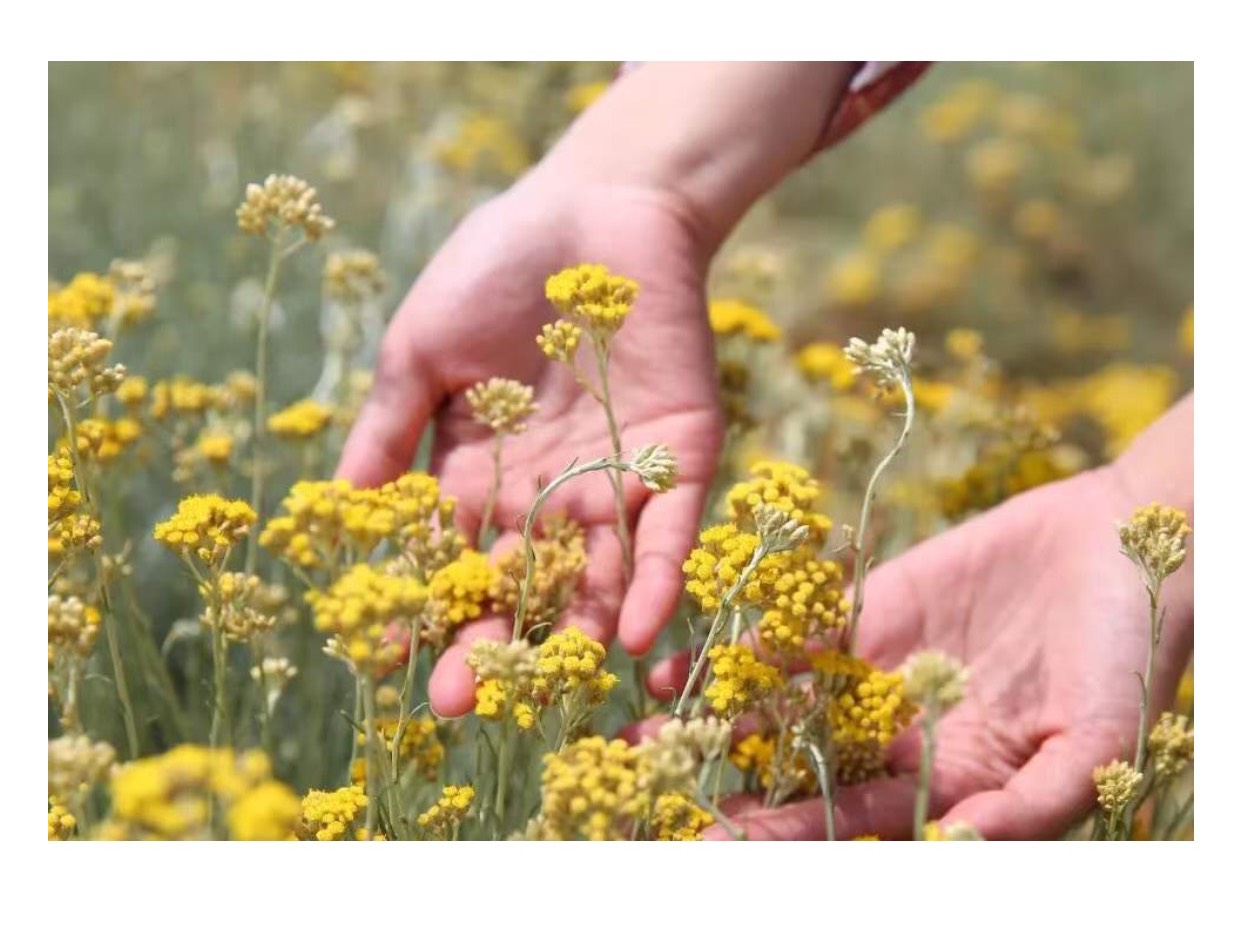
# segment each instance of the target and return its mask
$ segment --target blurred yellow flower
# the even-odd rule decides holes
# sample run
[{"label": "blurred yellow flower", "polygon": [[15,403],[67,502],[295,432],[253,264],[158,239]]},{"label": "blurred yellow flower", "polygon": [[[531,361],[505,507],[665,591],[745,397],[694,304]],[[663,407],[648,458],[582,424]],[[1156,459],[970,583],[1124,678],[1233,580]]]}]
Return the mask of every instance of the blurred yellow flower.
[{"label": "blurred yellow flower", "polygon": [[861,251],[844,256],[837,261],[829,271],[826,281],[827,294],[834,303],[852,306],[861,306],[869,304],[877,298],[880,290],[881,274],[878,262],[872,255]]},{"label": "blurred yellow flower", "polygon": [[916,206],[909,204],[892,204],[877,209],[867,221],[863,231],[863,242],[867,248],[881,255],[893,252],[910,243],[918,232],[922,222],[921,212]]}]

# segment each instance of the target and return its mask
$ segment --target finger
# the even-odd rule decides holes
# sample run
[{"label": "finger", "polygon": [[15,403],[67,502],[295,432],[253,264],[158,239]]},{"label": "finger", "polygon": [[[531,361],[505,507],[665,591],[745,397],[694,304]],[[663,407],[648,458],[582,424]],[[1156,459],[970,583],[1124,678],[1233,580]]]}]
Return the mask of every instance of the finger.
[{"label": "finger", "polygon": [[616,632],[618,610],[623,584],[622,553],[619,541],[612,527],[592,527],[586,533],[587,565],[574,596],[570,601],[562,618],[555,626],[556,631],[569,627],[577,627],[586,636],[607,646]]},{"label": "finger", "polygon": [[466,714],[475,707],[475,674],[465,662],[473,642],[480,639],[507,640],[510,634],[509,624],[502,618],[488,618],[463,627],[458,633],[454,643],[447,648],[436,664],[431,674],[428,688],[430,705],[434,714],[441,717],[452,718]]},{"label": "finger", "polygon": [[372,389],[346,441],[336,474],[360,487],[371,487],[396,478],[409,470],[423,432],[443,396],[443,391],[429,364],[403,339],[399,321],[390,330],[381,348]]},{"label": "finger", "polygon": [[1092,775],[1093,768],[1117,756],[1123,744],[1120,734],[1109,730],[1091,731],[1060,733],[1045,740],[1036,754],[1002,789],[978,793],[965,799],[945,813],[941,821],[945,823],[963,822],[976,829],[988,840],[1037,840],[1058,838],[1076,821],[1089,813],[1096,799]]},{"label": "finger", "polygon": [[918,581],[937,571],[943,561],[935,541],[930,541],[881,566],[867,576],[864,599],[856,643],[857,654],[883,669],[895,668],[918,646],[924,633],[925,606]]},{"label": "finger", "polygon": [[[834,810],[834,827],[836,840],[848,840],[863,835],[878,835],[883,838],[910,838],[916,781],[909,777],[895,777],[839,789]],[[824,802],[821,798],[813,798],[773,809],[754,808],[747,810],[743,807],[733,821],[749,840],[825,840],[827,836]],[[723,840],[731,837],[727,829],[719,824],[704,831],[704,839]]]},{"label": "finger", "polygon": [[670,715],[655,715],[637,722],[632,722],[625,725],[618,731],[616,736],[631,745],[636,745],[649,738],[654,739],[658,734],[663,725],[670,721]]},{"label": "finger", "polygon": [[634,576],[622,606],[619,625],[619,639],[630,654],[641,654],[647,651],[676,609],[684,584],[682,566],[694,543],[707,492],[706,484],[697,482],[689,482],[648,500],[640,515],[635,533]]}]

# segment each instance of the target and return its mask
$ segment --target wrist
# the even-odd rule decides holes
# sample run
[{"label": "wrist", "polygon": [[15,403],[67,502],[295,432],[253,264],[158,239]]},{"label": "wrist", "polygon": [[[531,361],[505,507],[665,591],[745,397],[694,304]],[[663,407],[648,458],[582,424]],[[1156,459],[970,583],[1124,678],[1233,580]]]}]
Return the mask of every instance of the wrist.
[{"label": "wrist", "polygon": [[854,63],[825,62],[817,63],[649,63],[625,75],[577,121],[545,159],[541,169],[575,183],[615,185],[652,193],[684,214],[707,252],[712,254],[749,207],[812,153],[856,69]]}]

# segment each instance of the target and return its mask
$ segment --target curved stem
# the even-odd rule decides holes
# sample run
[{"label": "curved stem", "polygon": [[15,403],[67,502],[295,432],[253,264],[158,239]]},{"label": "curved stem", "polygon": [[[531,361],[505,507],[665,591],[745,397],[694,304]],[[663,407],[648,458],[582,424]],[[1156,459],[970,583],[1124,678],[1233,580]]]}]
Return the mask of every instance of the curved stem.
[{"label": "curved stem", "polygon": [[[628,523],[628,514],[625,502],[622,476],[618,473],[610,473],[609,478],[613,489],[616,513],[616,532],[621,545],[625,582],[627,586],[633,576],[633,552]],[[599,401],[605,413],[614,456],[620,457],[622,449],[620,431],[612,406],[607,372],[609,353],[608,346],[594,343],[600,386]]]},{"label": "curved stem", "polygon": [[906,403],[902,429],[895,444],[885,457],[880,460],[872,474],[865,491],[858,528],[854,538],[853,597],[849,623],[848,652],[853,654],[856,642],[858,625],[863,606],[865,583],[869,559],[865,551],[866,535],[879,479],[903,448],[913,426],[915,403],[908,369],[904,369],[900,384]]}]

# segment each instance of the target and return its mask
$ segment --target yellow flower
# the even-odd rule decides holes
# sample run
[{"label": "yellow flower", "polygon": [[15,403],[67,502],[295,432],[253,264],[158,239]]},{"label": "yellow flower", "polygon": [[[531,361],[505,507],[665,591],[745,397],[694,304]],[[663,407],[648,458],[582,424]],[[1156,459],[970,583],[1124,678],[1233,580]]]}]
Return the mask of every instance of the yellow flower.
[{"label": "yellow flower", "polygon": [[1164,579],[1180,568],[1186,557],[1185,542],[1191,532],[1186,513],[1179,509],[1154,503],[1136,509],[1129,521],[1119,527],[1122,552],[1143,571],[1149,589],[1155,590]]},{"label": "yellow flower", "polygon": [[919,209],[914,205],[898,203],[884,206],[875,211],[868,220],[863,230],[863,241],[868,249],[880,255],[887,255],[910,243],[918,232],[922,219]]},{"label": "yellow flower", "polygon": [[681,567],[686,578],[686,590],[696,601],[705,613],[710,614],[718,610],[725,596],[737,581],[759,545],[759,535],[740,532],[734,523],[708,527],[699,534],[700,546],[695,548]]},{"label": "yellow flower", "polygon": [[227,434],[205,431],[199,435],[195,445],[196,451],[204,460],[216,466],[222,466],[227,465],[232,455],[234,443],[233,438]]},{"label": "yellow flower", "polygon": [[112,342],[89,330],[70,327],[56,330],[48,337],[48,376],[49,402],[55,394],[71,406],[79,401],[80,389],[84,389],[87,399],[113,393],[124,380],[126,374],[124,365],[105,366],[112,347]]},{"label": "yellow flower", "polygon": [[[548,627],[558,620],[576,591],[586,567],[585,538],[581,527],[571,520],[562,519],[549,522],[542,527],[533,543],[535,551],[535,577],[527,597],[526,631]],[[516,609],[519,592],[518,580],[523,578],[525,561],[523,548],[519,545],[503,554],[497,561],[491,594],[495,610],[511,616]]]},{"label": "yellow flower", "polygon": [[843,257],[832,266],[826,281],[827,294],[832,302],[849,306],[862,306],[870,304],[878,297],[880,289],[880,266],[871,254],[864,252],[857,252]]},{"label": "yellow flower", "polygon": [[49,797],[48,808],[48,841],[59,841],[68,840],[74,832],[77,824],[74,816],[53,797]]},{"label": "yellow flower", "polygon": [[1013,224],[1015,232],[1024,239],[1038,243],[1046,242],[1058,232],[1063,222],[1060,210],[1050,201],[1038,198],[1023,202],[1014,213]]},{"label": "yellow flower", "polygon": [[1189,719],[1182,715],[1175,715],[1167,711],[1162,713],[1156,725],[1149,735],[1148,749],[1154,764],[1156,779],[1160,781],[1168,781],[1177,776],[1193,762],[1194,754],[1194,731]]},{"label": "yellow flower", "polygon": [[533,400],[534,388],[511,379],[492,378],[487,381],[477,383],[466,391],[466,398],[471,408],[475,421],[486,426],[499,435],[518,434],[524,432],[527,420],[539,407]]},{"label": "yellow flower", "polygon": [[589,638],[575,626],[549,636],[539,648],[535,667],[534,694],[544,704],[563,700],[577,708],[588,708],[604,704],[609,693],[618,683],[618,677],[602,669],[607,650],[602,644]]},{"label": "yellow flower", "polygon": [[48,595],[48,642],[50,647],[59,648],[63,647],[84,658],[90,655],[100,629],[101,615],[97,607],[85,603],[77,596],[65,597],[57,595]]},{"label": "yellow flower", "polygon": [[78,273],[65,288],[48,291],[48,323],[50,329],[74,327],[90,330],[111,316],[114,304],[114,290],[112,282],[108,278],[92,273]]},{"label": "yellow flower", "polygon": [[853,387],[857,380],[854,364],[847,359],[842,348],[835,343],[823,342],[809,344],[800,351],[796,360],[798,368],[810,380],[827,382],[835,391],[845,391]]},{"label": "yellow flower", "polygon": [[945,335],[945,349],[951,357],[960,362],[968,362],[979,358],[982,354],[984,341],[982,335],[979,331],[967,328],[953,328]]},{"label": "yellow flower", "polygon": [[530,155],[525,144],[509,123],[498,117],[471,113],[461,120],[452,139],[437,146],[433,155],[446,167],[463,174],[497,174],[504,178],[516,178],[530,163]]},{"label": "yellow flower", "polygon": [[385,277],[377,256],[365,249],[329,254],[324,266],[323,283],[325,293],[336,300],[348,303],[357,303],[378,297],[385,287]]},{"label": "yellow flower", "polygon": [[361,787],[350,785],[332,791],[312,790],[302,798],[300,821],[295,832],[297,839],[307,841],[332,841],[343,840],[351,826],[368,805],[369,801]]},{"label": "yellow flower", "polygon": [[331,423],[334,410],[312,399],[304,399],[270,416],[267,422],[267,428],[274,435],[283,439],[304,440],[317,436]]},{"label": "yellow flower", "polygon": [[120,383],[116,391],[116,399],[127,407],[133,409],[143,404],[148,396],[148,383],[146,379],[140,376],[129,376]]},{"label": "yellow flower", "polygon": [[1027,164],[1027,150],[1021,144],[1005,138],[995,138],[978,143],[968,151],[966,158],[966,168],[968,177],[977,190],[986,195],[1006,195],[1019,180]]},{"label": "yellow flower", "polygon": [[1093,778],[1097,792],[1099,806],[1107,814],[1114,817],[1128,807],[1135,797],[1142,781],[1142,775],[1136,771],[1130,763],[1114,760],[1108,765],[1097,767],[1093,770]]},{"label": "yellow flower", "polygon": [[440,838],[452,837],[467,816],[475,795],[474,787],[468,786],[447,785],[443,789],[438,801],[417,817],[418,825],[430,835]]},{"label": "yellow flower", "polygon": [[693,841],[702,839],[702,831],[713,824],[715,820],[710,814],[693,803],[683,795],[676,793],[666,793],[659,796],[655,802],[650,822],[650,830],[653,837],[661,841]]},{"label": "yellow flower", "polygon": [[536,341],[542,352],[550,359],[571,364],[583,331],[575,324],[565,320],[559,320],[553,323],[544,324]]},{"label": "yellow flower", "polygon": [[982,81],[973,81],[960,84],[951,90],[949,94],[923,112],[922,125],[925,135],[934,142],[945,143],[960,141],[972,132],[995,103],[998,93],[994,86]]},{"label": "yellow flower", "polygon": [[779,670],[756,659],[752,650],[744,645],[716,645],[708,653],[713,679],[704,694],[716,714],[729,721],[751,708],[782,686],[783,680]]},{"label": "yellow flower", "polygon": [[576,115],[585,110],[607,91],[611,83],[608,80],[575,84],[566,93],[566,105],[570,112]]},{"label": "yellow flower", "polygon": [[415,580],[383,573],[368,564],[357,564],[350,568],[325,591],[311,591],[307,596],[313,607],[316,628],[334,636],[349,664],[360,673],[380,677],[398,663],[403,652],[402,644],[385,636],[390,624],[410,624],[427,602],[427,589]]},{"label": "yellow flower", "polygon": [[227,557],[232,546],[248,534],[257,517],[246,501],[228,500],[214,494],[190,496],[181,500],[173,517],[154,526],[154,538],[172,551],[187,559],[194,557],[211,566],[221,565]]},{"label": "yellow flower", "polygon": [[721,336],[740,335],[756,343],[770,343],[779,340],[781,336],[781,330],[768,315],[758,308],[740,301],[719,299],[709,302],[709,320],[712,331]]},{"label": "yellow flower", "polygon": [[571,743],[558,753],[545,754],[541,784],[541,835],[550,840],[588,839],[593,841],[620,840],[630,837],[630,821],[646,809],[646,802],[638,784],[638,751],[619,739],[608,741],[601,737],[591,736]]},{"label": "yellow flower", "polygon": [[559,271],[547,279],[545,290],[546,297],[563,317],[578,325],[598,339],[606,340],[619,329],[631,310],[639,287],[634,281],[611,273],[606,266],[595,264],[582,264]]},{"label": "yellow flower", "polygon": [[73,462],[69,455],[61,451],[48,455],[48,521],[50,525],[72,514],[81,502],[81,496],[74,486],[75,480]]},{"label": "yellow flower", "polygon": [[291,175],[273,175],[268,176],[262,184],[248,184],[243,202],[237,209],[236,214],[239,228],[246,233],[258,236],[268,236],[277,230],[298,228],[307,240],[316,241],[335,227],[335,222],[323,213],[316,190],[305,181]]},{"label": "yellow flower", "polygon": [[822,494],[820,483],[803,467],[783,461],[763,460],[749,467],[749,478],[733,485],[727,494],[729,517],[740,526],[755,526],[755,509],[762,505],[768,505],[778,509],[798,524],[808,527],[810,542],[820,544],[825,540],[832,527],[831,519],[815,511]]},{"label": "yellow flower", "polygon": [[231,840],[240,841],[276,841],[289,839],[299,822],[302,810],[298,797],[290,788],[275,780],[266,780],[241,794],[228,810],[227,821]]},{"label": "yellow flower", "polygon": [[[444,758],[445,748],[439,739],[435,720],[429,716],[425,715],[407,719],[401,742],[400,759],[403,770],[410,768],[426,781],[434,779]],[[399,720],[395,715],[377,718],[376,724],[377,732],[388,754],[392,752]],[[359,753],[355,759],[353,772],[350,777],[356,785],[365,786],[366,770],[365,754]],[[357,741],[360,751],[366,744],[366,734],[358,734]]]},{"label": "yellow flower", "polygon": [[438,648],[446,647],[454,630],[464,623],[479,618],[488,604],[497,579],[497,571],[483,554],[467,549],[454,560],[434,572],[429,579],[429,609],[420,634],[422,640]]}]

